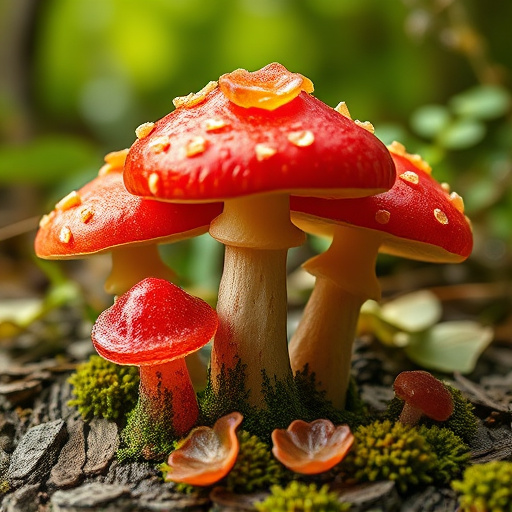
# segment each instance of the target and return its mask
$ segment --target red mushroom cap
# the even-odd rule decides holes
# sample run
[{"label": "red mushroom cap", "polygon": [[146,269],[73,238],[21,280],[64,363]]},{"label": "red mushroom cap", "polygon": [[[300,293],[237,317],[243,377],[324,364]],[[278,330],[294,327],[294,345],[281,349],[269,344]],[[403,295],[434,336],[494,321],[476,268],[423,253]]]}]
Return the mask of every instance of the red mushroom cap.
[{"label": "red mushroom cap", "polygon": [[121,245],[171,242],[207,232],[211,220],[222,212],[222,203],[199,205],[178,205],[145,199],[129,194],[124,187],[122,175],[122,166],[98,176],[79,190],[70,194],[63,199],[50,214],[43,217],[35,241],[35,252],[40,258],[53,259],[76,258],[91,254],[103,252]]},{"label": "red mushroom cap", "polygon": [[[150,134],[136,141],[130,149],[126,162],[124,176],[126,187],[131,193],[175,201],[218,201],[241,196],[279,191],[306,195],[311,192],[328,197],[362,196],[389,189],[395,180],[394,166],[385,146],[373,135],[346,117],[309,94],[311,82],[300,75],[290,73],[282,66],[275,64],[253,73],[239,70],[222,77],[220,89],[214,82],[201,92],[178,102],[178,108],[157,122]],[[262,107],[267,96],[271,97],[271,110]],[[292,93],[280,95],[288,87]]]},{"label": "red mushroom cap", "polygon": [[464,214],[462,199],[456,193],[451,194],[429,174],[427,164],[415,155],[409,155],[399,149],[404,147],[396,144],[390,147],[392,157],[395,163],[397,179],[391,190],[375,196],[355,199],[329,200],[315,198],[291,197],[291,208],[294,212],[293,217],[298,226],[308,232],[324,235],[332,235],[335,224],[362,228],[383,234],[379,251],[421,261],[446,262],[456,262],[464,260],[470,255],[473,243],[471,226]]},{"label": "red mushroom cap", "polygon": [[403,400],[411,406],[422,411],[428,417],[436,421],[445,421],[452,415],[454,406],[452,395],[442,383],[427,371],[405,371],[400,373],[396,378],[394,384],[394,390],[397,397]]},{"label": "red mushroom cap", "polygon": [[187,293],[180,288],[165,280],[154,278],[146,278],[134,286],[98,317],[91,334],[93,343],[99,355],[108,360],[118,364],[139,366],[161,364],[186,356],[204,346],[215,334],[218,323],[216,312],[204,301]]}]

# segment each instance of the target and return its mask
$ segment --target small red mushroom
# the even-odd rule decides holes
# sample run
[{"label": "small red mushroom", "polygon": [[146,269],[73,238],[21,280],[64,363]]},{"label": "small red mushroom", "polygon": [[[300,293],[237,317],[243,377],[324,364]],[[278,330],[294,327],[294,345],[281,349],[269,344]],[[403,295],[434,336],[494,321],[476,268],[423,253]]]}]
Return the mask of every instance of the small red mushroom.
[{"label": "small red mushroom", "polygon": [[[218,323],[216,312],[205,302],[190,295],[180,288],[162,279],[146,278],[117,299],[113,306],[101,313],[92,329],[92,341],[99,355],[112,362],[122,365],[134,365],[140,367],[139,403],[132,414],[141,415],[158,429],[168,431],[170,439],[184,435],[191,429],[197,420],[199,411],[196,396],[183,358],[205,345],[215,333]],[[152,454],[152,446],[147,446],[146,452]],[[138,419],[130,417],[130,421],[136,425]]]},{"label": "small red mushroom", "polygon": [[244,366],[249,403],[260,408],[265,407],[263,380],[265,371],[270,381],[281,383],[290,389],[290,400],[299,403],[289,384],[292,380],[287,344],[286,323],[286,259],[288,248],[304,243],[305,237],[290,221],[289,197],[290,193],[332,197],[359,197],[390,189],[395,178],[392,161],[384,145],[373,135],[343,115],[312,96],[313,86],[310,80],[274,63],[254,72],[239,70],[224,75],[198,93],[175,99],[176,110],[157,122],[151,134],[133,143],[127,157],[124,174],[125,185],[131,193],[167,201],[186,202],[224,201],[224,211],[211,223],[210,234],[225,245],[224,269],[220,287],[217,307],[220,323],[212,349],[211,380],[215,389],[220,385],[222,371],[233,369],[240,361]]},{"label": "small red mushroom", "polygon": [[332,238],[332,242],[327,251],[307,261],[303,267],[316,278],[315,286],[306,306],[302,318],[289,344],[291,364],[294,372],[303,370],[306,364],[316,375],[329,400],[337,407],[343,408],[349,380],[352,349],[360,307],[368,299],[379,300],[380,288],[375,271],[376,261],[379,251],[415,260],[444,263],[462,262],[470,255],[472,247],[472,234],[470,222],[465,215],[462,198],[454,192],[450,193],[448,185],[439,183],[430,175],[430,166],[417,155],[408,154],[401,144],[395,143],[388,147],[396,167],[396,181],[391,190],[371,197],[339,199],[323,199],[311,197],[291,197],[292,219],[305,232]]},{"label": "small red mushroom", "polygon": [[417,371],[405,371],[400,373],[396,378],[394,382],[394,390],[397,397],[404,401],[404,406],[399,418],[400,422],[407,425],[416,425],[422,416],[426,416],[436,421],[445,421],[452,415],[454,407],[453,399],[451,394],[441,381],[428,372],[419,370]]}]

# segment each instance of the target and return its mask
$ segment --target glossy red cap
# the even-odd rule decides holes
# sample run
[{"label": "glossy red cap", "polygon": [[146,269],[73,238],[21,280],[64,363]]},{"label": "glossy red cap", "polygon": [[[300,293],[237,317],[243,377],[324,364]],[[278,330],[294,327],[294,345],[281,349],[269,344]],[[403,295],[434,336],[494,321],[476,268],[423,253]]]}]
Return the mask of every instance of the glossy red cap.
[{"label": "glossy red cap", "polygon": [[222,212],[222,203],[215,203],[200,205],[178,205],[145,199],[129,194],[124,187],[121,167],[97,177],[76,192],[71,193],[62,200],[50,214],[43,217],[35,240],[35,251],[38,257],[49,259],[77,258],[96,253],[104,252],[121,245],[171,242],[201,234],[207,231],[211,220]]},{"label": "glossy red cap", "polygon": [[452,415],[454,406],[451,394],[441,381],[437,379],[428,372],[419,370],[417,371],[405,371],[400,373],[396,378],[394,384],[394,390],[397,397],[403,400],[414,408],[419,409],[427,416],[436,421],[445,421]]},{"label": "glossy red cap", "polygon": [[138,195],[176,201],[206,202],[279,191],[288,193],[321,195],[327,197],[358,197],[389,189],[395,180],[394,166],[386,148],[374,135],[337,111],[310,95],[312,84],[308,79],[288,71],[281,65],[275,63],[253,73],[241,69],[221,77],[219,85],[212,81],[202,92],[175,101],[179,108],[154,124],[152,131],[135,142],[130,149],[126,161],[124,177],[127,190]]},{"label": "glossy red cap", "polygon": [[463,201],[457,194],[449,193],[448,186],[439,184],[430,174],[428,165],[415,155],[410,155],[399,149],[404,147],[396,144],[390,147],[396,169],[396,182],[391,190],[374,196],[356,199],[328,200],[315,198],[291,197],[292,217],[299,227],[310,233],[332,236],[334,226],[338,224],[372,230],[383,235],[379,251],[421,261],[446,262],[461,262],[471,254],[473,243],[471,225],[464,213]]},{"label": "glossy red cap", "polygon": [[163,279],[146,278],[134,286],[127,292],[118,298],[112,306],[100,314],[92,330],[91,336],[95,348],[100,356],[117,364],[138,366],[162,364],[194,352],[206,344],[215,334],[218,324],[217,314],[206,302],[187,293],[182,289]]}]

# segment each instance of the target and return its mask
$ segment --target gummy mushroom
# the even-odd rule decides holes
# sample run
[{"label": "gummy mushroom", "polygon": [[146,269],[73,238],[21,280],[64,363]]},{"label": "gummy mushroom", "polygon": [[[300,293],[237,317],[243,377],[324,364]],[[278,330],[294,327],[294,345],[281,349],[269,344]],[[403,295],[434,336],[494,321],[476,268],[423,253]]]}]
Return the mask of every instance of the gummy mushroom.
[{"label": "gummy mushroom", "polygon": [[214,334],[218,325],[217,314],[207,303],[163,279],[145,278],[117,299],[111,307],[100,314],[93,327],[91,336],[95,348],[99,355],[115,364],[140,366],[139,402],[130,416],[124,435],[125,442],[140,446],[141,454],[149,459],[162,454],[154,439],[168,439],[169,443],[187,433],[196,423],[199,412],[196,396],[184,360],[185,356],[198,350],[208,342]]},{"label": "gummy mushroom", "polygon": [[306,474],[316,474],[328,471],[341,462],[350,449],[354,441],[354,437],[348,425],[335,426],[329,419],[319,419],[310,423],[300,420],[293,421],[287,429],[275,429],[272,433],[273,446],[272,451],[277,460],[289,469],[297,473]]},{"label": "gummy mushroom", "polygon": [[315,373],[328,398],[338,408],[344,407],[350,372],[352,349],[360,307],[368,299],[380,300],[380,288],[375,272],[376,259],[379,251],[421,261],[445,263],[461,262],[470,255],[472,247],[472,234],[469,220],[465,217],[463,201],[459,195],[450,191],[447,184],[440,185],[430,175],[430,167],[417,155],[409,155],[401,144],[395,143],[388,147],[396,166],[396,183],[388,192],[365,198],[337,200],[297,197],[291,197],[292,219],[305,232],[332,237],[332,243],[327,251],[307,261],[303,267],[317,279],[298,327],[291,339],[289,349],[293,372],[303,370],[306,364],[311,372]]},{"label": "gummy mushroom", "polygon": [[141,198],[128,193],[123,185],[122,170],[128,149],[107,154],[105,158],[105,165],[101,168],[98,176],[77,191],[73,191],[57,203],[53,211],[42,217],[35,241],[35,252],[38,257],[51,260],[66,259],[77,259],[92,255],[109,252],[112,259],[112,270],[105,283],[107,293],[121,295],[142,279],[149,276],[175,280],[174,272],[162,262],[158,250],[158,244],[175,242],[205,233],[212,219],[222,211],[221,203],[204,205],[175,205]]},{"label": "gummy mushroom", "polygon": [[447,420],[453,414],[454,406],[452,395],[442,382],[428,372],[419,370],[417,371],[405,371],[400,373],[396,378],[393,385],[396,396],[404,401],[404,406],[399,418],[400,422],[407,425],[416,425],[423,415],[433,420],[442,422]]},{"label": "gummy mushroom", "polygon": [[164,473],[164,480],[185,483],[196,486],[208,486],[217,482],[226,476],[234,466],[239,452],[239,440],[236,432],[244,417],[239,412],[233,412],[218,419],[212,428],[205,426],[200,426],[193,429],[186,438],[180,441],[178,448],[169,455],[167,462],[159,467]]},{"label": "gummy mushroom", "polygon": [[[112,262],[111,272],[105,283],[106,292],[115,295],[121,295],[138,282],[148,276],[176,281],[175,273],[161,260],[157,244],[171,243],[201,235],[207,231],[210,223],[222,210],[222,203],[198,205],[182,205],[158,202],[129,194],[124,187],[122,173],[124,163],[128,149],[107,154],[98,176],[77,191],[72,192],[58,202],[54,210],[42,217],[35,241],[36,256],[46,259],[77,259],[101,253],[110,253]],[[200,390],[206,383],[206,369],[197,352],[186,359],[195,387]]]},{"label": "gummy mushroom", "polygon": [[220,77],[219,82],[211,82],[198,93],[173,100],[177,109],[155,123],[150,135],[140,139],[133,144],[127,157],[124,176],[126,186],[131,193],[175,202],[197,202],[224,201],[224,211],[211,223],[210,234],[226,246],[223,272],[218,299],[219,329],[213,344],[211,363],[211,379],[214,389],[218,389],[226,375],[240,363],[245,372],[245,386],[249,393],[248,401],[259,408],[265,406],[262,385],[265,373],[272,384],[280,382],[288,389],[292,379],[287,347],[286,324],[286,255],[289,248],[303,243],[305,235],[290,222],[289,193],[332,197],[363,196],[389,189],[395,178],[393,165],[385,146],[371,133],[312,96],[313,84],[300,74],[291,73],[279,64],[273,63],[254,73],[239,69]]}]

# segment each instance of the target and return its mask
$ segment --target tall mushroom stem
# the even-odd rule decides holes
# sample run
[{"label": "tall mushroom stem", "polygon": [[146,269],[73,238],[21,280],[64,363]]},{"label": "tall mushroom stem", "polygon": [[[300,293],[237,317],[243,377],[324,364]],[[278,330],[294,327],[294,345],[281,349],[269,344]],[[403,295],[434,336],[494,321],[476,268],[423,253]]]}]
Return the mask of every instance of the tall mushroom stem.
[{"label": "tall mushroom stem", "polygon": [[214,340],[211,363],[211,378],[214,389],[221,384],[222,372],[234,368],[239,360],[244,365],[246,390],[250,391],[248,401],[253,405],[263,409],[265,404],[263,392],[263,371],[272,383],[281,382],[286,384],[292,380],[287,344],[286,326],[287,322],[286,259],[288,248],[303,243],[305,235],[293,225],[289,218],[289,198],[285,195],[251,197],[226,201],[224,211],[211,225],[209,234],[226,245],[224,269],[219,290],[217,310],[219,318],[219,328]]},{"label": "tall mushroom stem", "polygon": [[332,243],[327,251],[311,259],[304,264],[304,268],[317,278],[315,286],[306,306],[300,323],[290,342],[289,348],[291,364],[293,372],[300,371],[308,364],[309,371],[315,373],[320,387],[326,391],[326,398],[331,401],[335,407],[341,408],[345,407],[346,393],[348,388],[352,350],[360,308],[364,301],[370,298],[380,299],[380,288],[375,275],[375,264],[381,239],[378,235],[373,236],[373,232],[336,226]]}]

